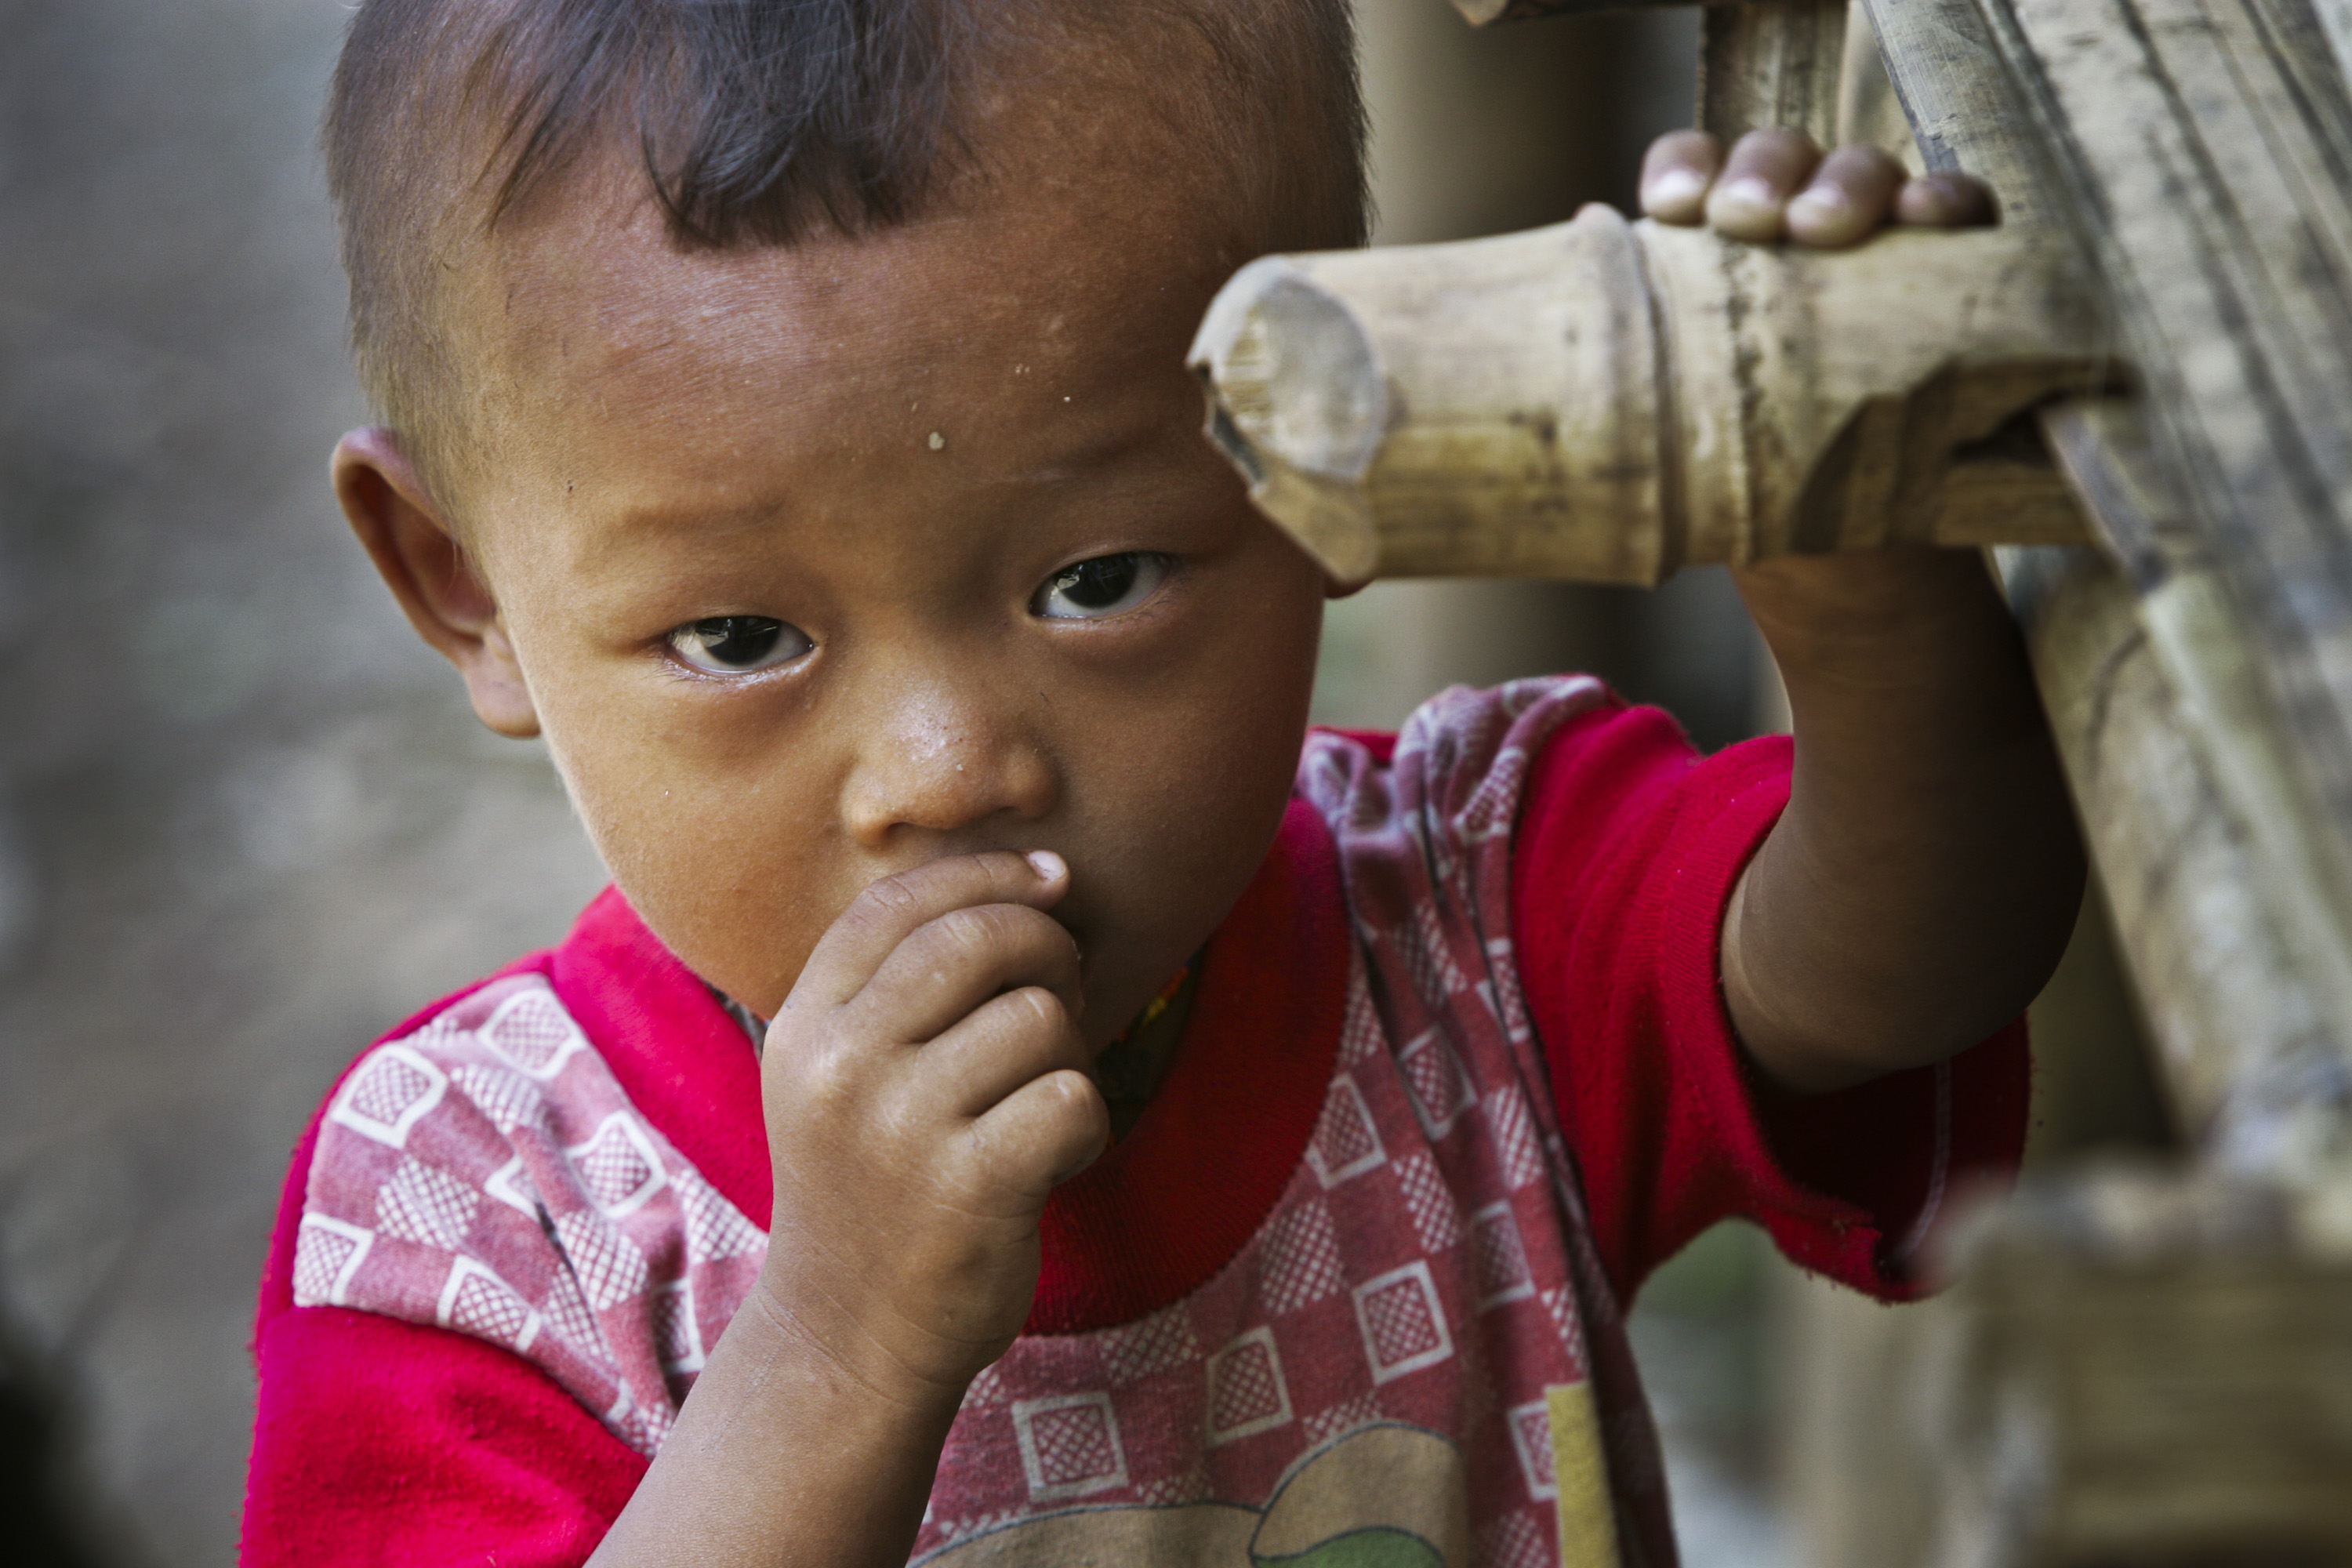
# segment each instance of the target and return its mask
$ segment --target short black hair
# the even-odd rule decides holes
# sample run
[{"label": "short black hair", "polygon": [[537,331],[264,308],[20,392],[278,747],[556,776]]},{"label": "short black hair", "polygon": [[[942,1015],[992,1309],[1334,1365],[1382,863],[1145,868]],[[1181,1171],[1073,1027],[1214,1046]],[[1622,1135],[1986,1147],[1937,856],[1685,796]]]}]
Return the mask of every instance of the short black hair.
[{"label": "short black hair", "polygon": [[593,152],[632,144],[675,243],[690,249],[788,244],[820,230],[861,233],[912,217],[964,152],[959,111],[973,76],[1016,68],[1023,47],[1050,47],[1055,32],[1177,25],[1204,42],[1215,68],[1178,109],[1210,156],[1225,158],[1282,232],[1263,236],[1266,248],[1360,243],[1367,225],[1361,111],[1349,0],[360,0],[331,88],[323,140],[351,287],[352,342],[364,384],[428,477],[454,458],[446,405],[458,378],[436,313],[440,273],[449,248],[493,228]]}]

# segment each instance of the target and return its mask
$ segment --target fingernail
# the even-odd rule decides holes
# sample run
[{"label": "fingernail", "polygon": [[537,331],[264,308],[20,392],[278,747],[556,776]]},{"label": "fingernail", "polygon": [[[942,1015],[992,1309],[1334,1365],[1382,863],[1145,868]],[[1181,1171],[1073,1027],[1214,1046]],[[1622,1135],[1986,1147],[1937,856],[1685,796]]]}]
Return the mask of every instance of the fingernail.
[{"label": "fingernail", "polygon": [[1039,850],[1027,853],[1025,858],[1041,879],[1050,881],[1061,879],[1067,874],[1067,865],[1060,856],[1050,851]]},{"label": "fingernail", "polygon": [[1722,195],[1732,201],[1759,207],[1771,206],[1776,202],[1776,195],[1769,182],[1759,176],[1746,176],[1734,181],[1723,188]]},{"label": "fingernail", "polygon": [[1651,210],[1677,208],[1702,197],[1709,182],[1693,170],[1674,168],[1663,172],[1651,181],[1644,194],[1644,206]]}]

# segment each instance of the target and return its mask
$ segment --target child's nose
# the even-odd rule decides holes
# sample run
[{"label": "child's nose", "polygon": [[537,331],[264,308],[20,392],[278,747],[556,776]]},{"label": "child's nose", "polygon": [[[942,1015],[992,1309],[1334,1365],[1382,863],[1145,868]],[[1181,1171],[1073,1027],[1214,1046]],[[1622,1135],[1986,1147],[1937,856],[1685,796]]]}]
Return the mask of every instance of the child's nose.
[{"label": "child's nose", "polygon": [[1040,747],[1019,732],[1018,721],[972,695],[935,689],[912,703],[895,704],[862,738],[843,803],[845,824],[856,843],[879,849],[902,832],[953,833],[974,827],[1000,816],[1031,821],[1050,812],[1059,794],[1056,774]]}]

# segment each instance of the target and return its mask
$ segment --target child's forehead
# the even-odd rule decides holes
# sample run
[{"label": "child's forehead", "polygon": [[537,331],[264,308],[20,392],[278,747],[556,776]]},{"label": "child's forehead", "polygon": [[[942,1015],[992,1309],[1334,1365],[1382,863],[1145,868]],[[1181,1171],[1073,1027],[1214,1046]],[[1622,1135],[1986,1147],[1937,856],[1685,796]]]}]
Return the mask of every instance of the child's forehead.
[{"label": "child's forehead", "polygon": [[758,364],[768,374],[823,374],[827,395],[843,400],[935,377],[1000,374],[1012,363],[1033,374],[1084,374],[1089,366],[1176,368],[1202,307],[1247,251],[1230,210],[1203,182],[1117,179],[1057,169],[1014,187],[1001,179],[907,223],[861,234],[824,233],[796,243],[716,250],[681,247],[667,232],[652,199],[617,177],[542,207],[487,247],[457,300],[457,342],[500,384],[587,387],[624,368],[695,384]]},{"label": "child's forehead", "polygon": [[544,210],[504,240],[468,289],[465,328],[487,440],[471,464],[500,489],[543,494],[573,488],[591,532],[700,518],[724,533],[724,520],[828,515],[853,501],[979,525],[1017,495],[1087,487],[1114,467],[1129,484],[1178,481],[1201,449],[1201,399],[1181,362],[1202,309],[1234,261],[1228,229],[1209,208],[1188,208],[1164,187],[1151,192],[1061,190],[1022,203],[956,206],[873,234],[720,252],[679,249],[647,204],[609,190]]}]

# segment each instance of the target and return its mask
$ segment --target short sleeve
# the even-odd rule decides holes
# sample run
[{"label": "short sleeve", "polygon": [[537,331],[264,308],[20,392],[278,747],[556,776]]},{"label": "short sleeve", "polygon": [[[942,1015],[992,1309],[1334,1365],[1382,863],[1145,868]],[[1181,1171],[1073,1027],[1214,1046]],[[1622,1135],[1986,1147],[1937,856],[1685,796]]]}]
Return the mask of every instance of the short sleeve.
[{"label": "short sleeve", "polygon": [[497,1564],[499,1568],[573,1568],[588,1560],[633,1493],[648,1465],[545,1373],[509,1350],[445,1329],[339,1307],[295,1307],[293,1279],[298,1235],[320,1131],[316,1121],[295,1149],[262,1283],[253,1347],[258,1379],[254,1441],[248,1469],[239,1561],[247,1568],[352,1568],[378,1564]]},{"label": "short sleeve", "polygon": [[497,1564],[500,1568],[573,1568],[588,1560],[633,1492],[647,1465],[544,1373],[508,1351],[454,1332],[350,1310],[320,1307],[289,1310],[266,1322],[256,1346],[260,1379],[255,1448],[248,1478],[241,1561],[248,1568],[326,1568],[392,1563]]},{"label": "short sleeve", "polygon": [[1718,979],[1721,918],[1738,877],[1787,803],[1792,749],[1785,736],[1751,741],[1702,760],[1665,713],[1610,703],[1565,723],[1545,747],[1529,775],[1512,854],[1512,916],[1522,981],[1589,1206],[1595,1244],[1621,1300],[1629,1300],[1649,1272],[1717,1220],[1738,1215],[1764,1226],[1792,1261],[1886,1300],[1917,1296],[1920,1245],[1955,1193],[2010,1177],[2023,1148],[2029,1068],[2022,1019],[1953,1059],[1824,1096],[1780,1091],[1751,1067],[1731,1027]]}]

